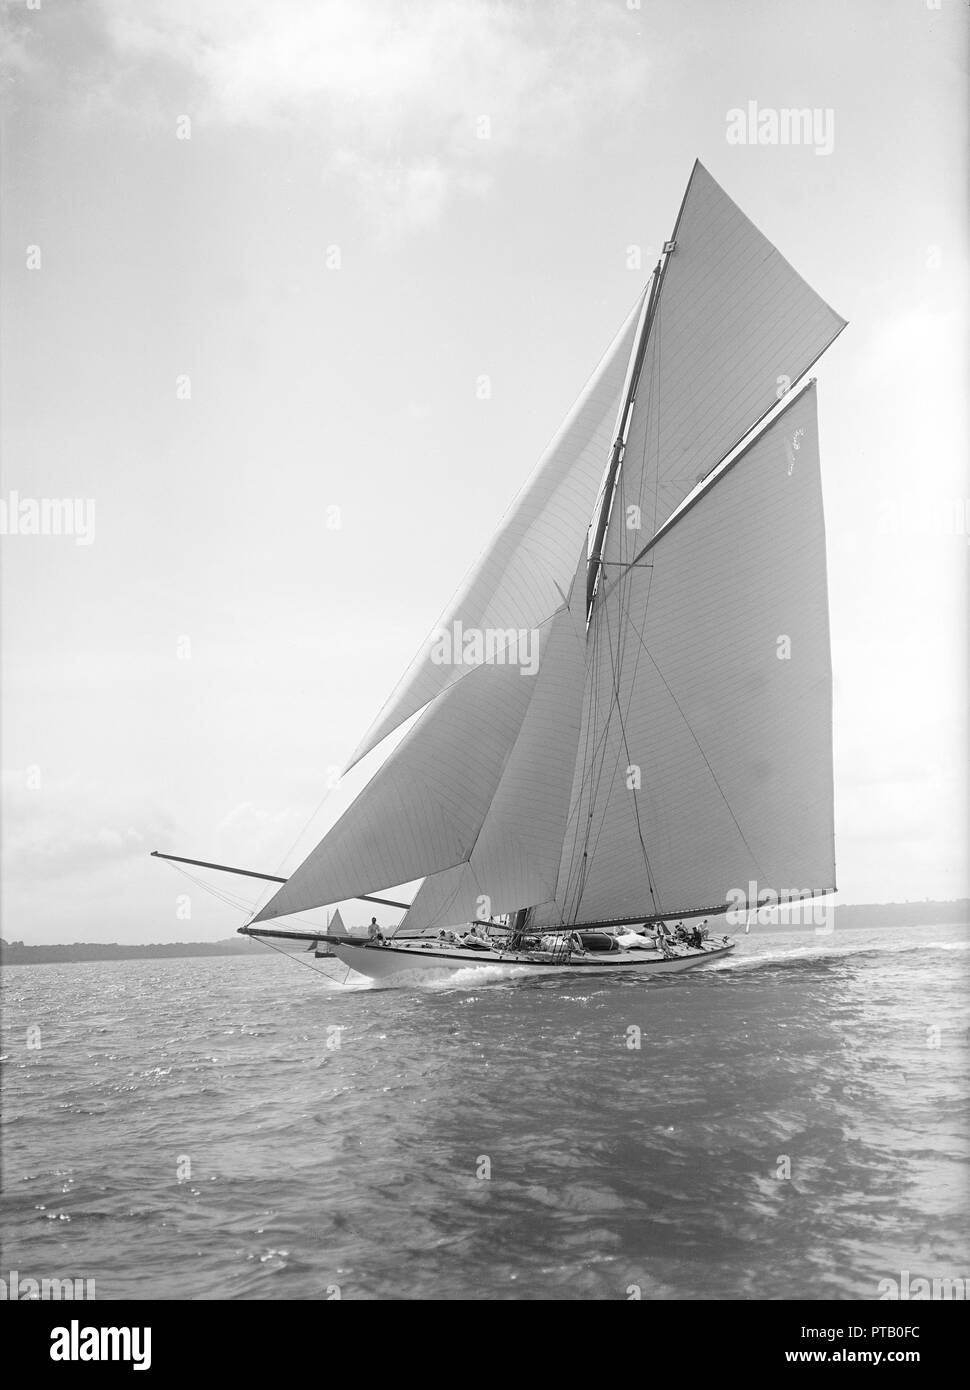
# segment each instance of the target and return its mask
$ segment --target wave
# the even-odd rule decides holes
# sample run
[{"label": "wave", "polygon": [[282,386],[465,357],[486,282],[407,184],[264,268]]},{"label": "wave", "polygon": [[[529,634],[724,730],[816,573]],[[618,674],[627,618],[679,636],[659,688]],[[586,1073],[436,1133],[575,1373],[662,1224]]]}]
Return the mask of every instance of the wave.
[{"label": "wave", "polygon": [[773,965],[823,965],[827,962],[847,957],[920,953],[925,954],[929,951],[966,951],[970,945],[970,941],[955,942],[877,943],[865,942],[824,946],[804,946],[753,955],[733,955],[711,964],[704,973],[735,971]]},{"label": "wave", "polygon": [[421,981],[422,985],[435,990],[464,989],[490,984],[507,984],[515,980],[525,978],[535,978],[545,973],[544,967],[515,964],[497,964],[486,966],[472,966],[443,975],[440,971],[433,975],[429,974],[424,976]]}]

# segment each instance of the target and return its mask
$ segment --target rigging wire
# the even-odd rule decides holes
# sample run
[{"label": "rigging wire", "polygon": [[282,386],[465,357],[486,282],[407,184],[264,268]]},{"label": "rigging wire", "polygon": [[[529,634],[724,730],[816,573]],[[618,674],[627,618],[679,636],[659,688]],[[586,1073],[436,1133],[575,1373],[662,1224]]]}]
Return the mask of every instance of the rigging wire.
[{"label": "rigging wire", "polygon": [[272,941],[258,937],[253,939],[292,960],[302,964],[316,973],[323,975],[336,984],[345,985],[353,968],[347,965],[345,977],[341,982],[321,968],[315,966],[305,959],[305,954],[295,955],[275,945]]},{"label": "rigging wire", "polygon": [[[328,788],[315,809],[307,819],[288,850],[279,863],[278,872],[282,873],[282,866],[289,857],[293,850],[317,816],[332,792],[336,788]],[[464,590],[467,583],[481,561],[477,559],[468,569],[462,579],[448,603],[442,611],[433,631],[442,625],[445,617],[453,608],[458,597]],[[531,474],[517,492],[503,515],[500,529],[505,523],[505,519],[512,514],[519,498],[525,494],[532,481]],[[412,661],[398,683],[391,695],[378,712],[375,718],[374,723],[380,720],[383,713],[387,708],[393,696],[405,681],[411,669]],[[596,378],[602,364],[606,359],[610,350],[609,346],[601,356],[597,365],[588,378],[583,390]],[[642,303],[646,290],[642,290],[637,297],[631,313]],[[270,890],[266,889],[257,901],[257,906],[263,906]],[[415,656],[414,661],[424,650],[428,639],[424,639]],[[445,694],[444,690],[438,694]],[[453,688],[450,686],[445,689]]]},{"label": "rigging wire", "polygon": [[765,877],[756,857],[744,834],[727,797],[695,732],[654,658],[645,644],[642,634],[631,621],[631,625],[643,650],[652,664],[675,706],[694,742],[729,813],[737,831],[755,866],[760,877]]},{"label": "rigging wire", "polygon": [[[611,679],[611,697],[600,738],[593,738],[593,755],[589,757],[589,736],[584,749],[584,764],[586,768],[580,792],[580,807],[587,785],[589,796],[582,855],[579,861],[574,888],[569,886],[577,867],[575,857],[581,817],[577,816],[567,892],[573,915],[578,913],[588,875],[606,823],[608,799],[603,803],[599,825],[594,836],[593,825],[595,809],[603,782],[610,729],[615,711],[620,725],[622,745],[618,747],[607,785],[611,789],[615,782],[621,754],[625,750],[629,767],[630,754],[620,694],[620,685],[625,647],[623,621],[629,614],[629,591],[632,573],[625,567],[618,577],[617,584],[604,589],[592,618],[594,627],[591,667],[594,672],[605,666],[604,644],[608,645]],[[646,420],[656,420],[657,438],[655,456],[659,461],[659,366],[662,328],[661,307],[658,301],[654,322],[656,350],[649,355],[650,371],[638,384],[634,405],[639,398]],[[610,529],[619,539],[621,560],[627,538],[625,529],[614,525],[614,517],[624,518],[626,514],[629,466],[625,450],[621,463]],[[655,910],[661,906],[643,833],[636,793],[634,788],[633,802],[637,833],[646,870],[648,886]],[[642,514],[643,495],[646,484],[646,463],[648,435],[645,429],[639,464],[640,483],[636,503]],[[618,591],[616,642],[614,646],[606,600],[616,587]],[[640,655],[638,650],[634,660],[633,678],[630,684],[630,702],[635,687]],[[587,734],[596,724],[600,711],[597,702],[587,724]],[[655,530],[659,491],[654,486],[653,521]],[[653,579],[651,571],[646,599],[648,603]]]},{"label": "rigging wire", "polygon": [[[208,883],[178,864],[172,864],[171,867],[198,886],[236,911],[252,911],[256,906],[251,902]],[[306,953],[295,955],[276,945],[267,939],[257,936],[250,936],[249,938],[280,953],[290,959],[300,963],[331,980],[336,984],[346,984],[353,967],[347,967],[347,973],[341,982],[324,970],[312,965],[305,958]],[[325,935],[326,929],[320,934]],[[311,922],[311,926],[318,925]]]},{"label": "rigging wire", "polygon": [[228,889],[219,888],[196,875],[179,865],[172,863],[171,867],[203,890],[235,910],[248,913],[256,909],[252,901],[238,894],[231,893]]},{"label": "rigging wire", "polygon": [[[633,806],[638,837],[647,874],[648,886],[655,910],[662,907],[657,891],[643,832],[637,795],[638,788],[633,787]],[[624,715],[621,704],[618,676],[619,665],[615,664],[613,668],[614,674],[614,691],[615,705],[628,766],[632,765]],[[634,667],[634,675],[631,684],[631,699],[639,663],[639,653],[637,653],[637,661]],[[649,600],[649,590],[652,586],[652,572],[648,584],[647,603]],[[618,622],[618,634],[621,629]]]},{"label": "rigging wire", "polygon": [[[630,592],[634,578],[631,572],[626,577],[627,583],[621,582],[617,608],[617,653],[612,665],[614,700],[628,766],[632,766],[626,727],[626,716],[630,712],[639,669],[640,651],[636,652],[626,711],[621,707],[620,680],[626,644],[624,618],[630,623]],[[653,355],[654,370],[650,376],[644,408],[647,422],[653,420],[656,424],[655,458],[656,466],[653,493],[653,529],[655,533],[659,492],[660,425],[660,366],[662,342],[662,303],[658,300],[655,313],[656,349]],[[648,885],[655,911],[662,909],[644,836],[636,787],[632,788],[634,813],[638,838],[647,874]],[[643,495],[647,482],[646,476],[647,432],[645,427],[640,472],[640,482],[637,505],[642,511]],[[654,572],[651,568],[643,607],[646,614],[652,591]],[[607,638],[610,633],[607,619]]]}]

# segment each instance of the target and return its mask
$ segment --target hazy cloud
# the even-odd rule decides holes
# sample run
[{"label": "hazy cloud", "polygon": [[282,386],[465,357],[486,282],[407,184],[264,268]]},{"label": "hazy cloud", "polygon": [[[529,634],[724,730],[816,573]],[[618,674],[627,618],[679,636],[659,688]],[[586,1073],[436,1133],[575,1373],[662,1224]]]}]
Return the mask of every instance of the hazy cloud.
[{"label": "hazy cloud", "polygon": [[52,15],[42,27],[20,15],[12,39],[16,66],[36,79],[44,71],[49,96],[59,99],[69,90],[77,111],[110,108],[126,120],[139,110],[152,119],[174,120],[177,113],[161,111],[177,92],[194,127],[295,128],[319,138],[322,176],[346,179],[355,184],[363,210],[372,216],[392,212],[401,230],[414,230],[434,222],[450,199],[487,195],[501,155],[556,157],[570,154],[576,140],[607,137],[612,123],[632,116],[645,90],[646,62],[633,11],[606,0],[550,5],[473,0],[294,0],[272,6],[263,0],[92,0],[65,17]]},{"label": "hazy cloud", "polygon": [[76,779],[51,782],[33,770],[3,772],[4,876],[10,879],[42,876],[44,880],[87,873],[146,854],[173,831],[170,815],[146,801],[116,799],[100,787]]}]

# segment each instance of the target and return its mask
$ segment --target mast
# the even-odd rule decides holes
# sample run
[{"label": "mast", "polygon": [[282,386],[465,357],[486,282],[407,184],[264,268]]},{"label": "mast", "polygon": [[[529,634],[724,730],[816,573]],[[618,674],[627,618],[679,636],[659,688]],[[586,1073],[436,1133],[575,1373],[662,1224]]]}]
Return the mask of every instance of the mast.
[{"label": "mast", "polygon": [[526,930],[529,914],[529,908],[519,908],[511,916],[510,927],[509,943],[513,948],[519,944]]},{"label": "mast", "polygon": [[611,454],[588,567],[586,607],[588,622],[591,616],[594,596],[602,565],[602,550],[613,502],[620,466],[623,456],[649,338],[669,257],[676,247],[676,240],[672,239],[665,243],[662,254],[653,272],[649,297],[634,348],[628,391],[620,413],[618,428]]},{"label": "mast", "polygon": [[671,238],[665,244],[653,273],[649,299],[632,356],[632,367],[626,401],[621,410],[616,438],[610,458],[589,564],[587,580],[587,623],[591,616],[594,596],[602,564],[602,550],[613,501],[620,464],[622,460],[646,350],[670,256],[676,249],[678,235],[684,211],[699,161],[695,160],[678,212]]},{"label": "mast", "polygon": [[617,430],[611,453],[587,571],[586,614],[588,623],[591,614],[594,595],[601,567],[602,549],[633,404],[644,358],[647,339],[654,312],[656,289],[661,266],[659,261],[653,273],[648,303],[639,327],[634,345],[628,389],[619,414]]}]

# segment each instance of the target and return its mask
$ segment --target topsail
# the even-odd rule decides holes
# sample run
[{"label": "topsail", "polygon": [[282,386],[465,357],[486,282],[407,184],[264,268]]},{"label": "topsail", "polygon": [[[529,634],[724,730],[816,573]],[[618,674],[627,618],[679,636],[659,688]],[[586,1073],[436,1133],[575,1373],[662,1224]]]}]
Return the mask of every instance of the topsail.
[{"label": "topsail", "polygon": [[695,487],[801,378],[846,324],[797,273],[697,161],[693,170],[673,238],[674,249],[667,259],[640,378],[613,511],[622,513],[624,525],[611,527],[605,554],[608,561],[627,561]]}]

